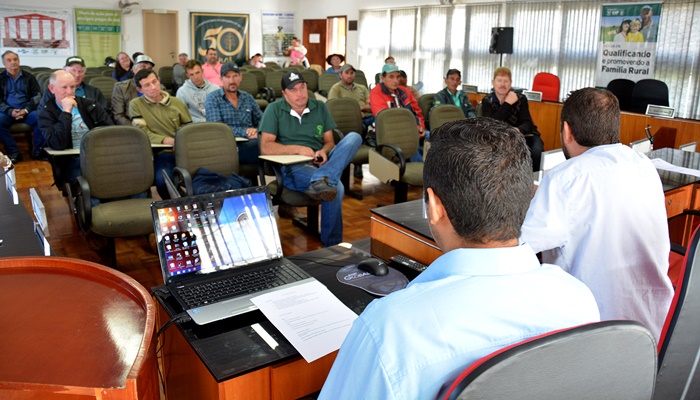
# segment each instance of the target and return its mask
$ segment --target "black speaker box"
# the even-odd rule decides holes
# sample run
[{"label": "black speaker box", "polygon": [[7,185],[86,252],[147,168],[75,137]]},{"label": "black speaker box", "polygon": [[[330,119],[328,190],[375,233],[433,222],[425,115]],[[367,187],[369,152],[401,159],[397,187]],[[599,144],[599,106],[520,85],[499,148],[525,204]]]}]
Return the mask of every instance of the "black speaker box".
[{"label": "black speaker box", "polygon": [[492,54],[513,54],[513,34],[514,30],[513,27],[493,27],[491,33],[491,41],[489,51]]}]

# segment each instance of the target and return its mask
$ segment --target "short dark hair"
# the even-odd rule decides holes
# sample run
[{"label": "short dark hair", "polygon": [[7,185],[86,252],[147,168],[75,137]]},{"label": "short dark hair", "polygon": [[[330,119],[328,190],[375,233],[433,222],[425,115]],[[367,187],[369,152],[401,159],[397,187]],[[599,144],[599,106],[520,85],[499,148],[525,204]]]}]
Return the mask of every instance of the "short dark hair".
[{"label": "short dark hair", "polygon": [[139,56],[145,54],[141,52],[134,52],[132,56],[132,61],[133,59],[135,63],[136,58]]},{"label": "short dark hair", "polygon": [[407,80],[407,75],[405,71],[401,70],[397,71],[399,72],[399,77],[406,78]]},{"label": "short dark hair", "polygon": [[511,240],[520,236],[521,229],[533,192],[531,156],[523,135],[512,127],[502,122],[487,118],[472,118],[444,124],[431,133],[430,142],[431,146],[424,164],[423,176],[426,202],[427,198],[427,188],[431,188],[444,205],[448,217],[457,234],[464,239],[478,243]]},{"label": "short dark hair", "polygon": [[197,59],[192,59],[188,60],[184,67],[186,71],[187,70],[192,69],[196,66],[202,67],[202,62]]},{"label": "short dark hair", "polygon": [[158,78],[158,75],[155,70],[148,68],[150,69],[144,69],[137,72],[133,79],[134,79],[135,86],[138,88],[142,87],[140,82],[144,79],[153,74]]},{"label": "short dark hair", "polygon": [[206,54],[211,50],[212,50],[218,53],[218,51],[214,48],[210,47],[209,49],[208,47],[205,53]]},{"label": "short dark hair", "polygon": [[566,122],[570,126],[573,137],[579,145],[586,147],[592,147],[620,142],[620,111],[618,99],[608,90],[589,87],[573,91],[565,101],[561,113],[561,130]]},{"label": "short dark hair", "polygon": [[444,77],[447,78],[451,75],[456,74],[460,77],[461,80],[461,74],[460,70],[456,69],[449,69]]},{"label": "short dark hair", "polygon": [[293,40],[300,41],[298,37],[295,36],[290,39]]},{"label": "short dark hair", "polygon": [[0,58],[1,58],[4,63],[4,59],[7,54],[13,54],[18,57],[19,57],[18,54],[10,50],[6,50],[8,51],[3,52]]}]

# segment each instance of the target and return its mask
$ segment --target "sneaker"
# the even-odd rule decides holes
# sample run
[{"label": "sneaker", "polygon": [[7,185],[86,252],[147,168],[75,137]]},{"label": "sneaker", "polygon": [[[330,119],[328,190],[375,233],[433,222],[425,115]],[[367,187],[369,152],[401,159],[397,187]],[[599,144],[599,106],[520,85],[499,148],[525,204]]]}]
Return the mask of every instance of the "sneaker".
[{"label": "sneaker", "polygon": [[311,183],[307,190],[304,193],[311,198],[318,201],[331,201],[335,199],[337,192],[336,188],[330,185],[326,176],[320,179]]},{"label": "sneaker", "polygon": [[362,179],[363,178],[363,174],[362,165],[355,165],[354,168],[354,177],[358,179]]},{"label": "sneaker", "polygon": [[32,155],[32,159],[39,161],[47,161],[48,159],[48,155],[42,150],[41,150],[34,152]]}]

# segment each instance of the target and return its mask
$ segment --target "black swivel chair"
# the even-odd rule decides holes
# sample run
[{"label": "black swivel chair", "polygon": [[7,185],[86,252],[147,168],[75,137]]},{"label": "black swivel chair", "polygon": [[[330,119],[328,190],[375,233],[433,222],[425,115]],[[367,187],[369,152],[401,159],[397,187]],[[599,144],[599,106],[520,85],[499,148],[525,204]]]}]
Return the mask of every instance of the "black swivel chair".
[{"label": "black swivel chair", "polygon": [[636,83],[632,92],[632,100],[631,111],[639,113],[645,113],[648,104],[664,106],[669,106],[669,96],[668,87],[664,82],[653,79],[643,79]]},{"label": "black swivel chair", "polygon": [[632,93],[635,86],[635,82],[628,79],[614,79],[609,82],[606,89],[613,93],[617,98],[619,102],[620,108],[623,111],[631,111],[632,107]]}]

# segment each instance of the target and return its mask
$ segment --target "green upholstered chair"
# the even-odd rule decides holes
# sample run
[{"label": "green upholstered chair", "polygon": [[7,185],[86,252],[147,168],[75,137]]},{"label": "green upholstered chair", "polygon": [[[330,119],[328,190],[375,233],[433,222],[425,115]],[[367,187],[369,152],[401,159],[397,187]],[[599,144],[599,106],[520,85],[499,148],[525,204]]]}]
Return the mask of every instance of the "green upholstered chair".
[{"label": "green upholstered chair", "polygon": [[335,74],[328,73],[324,73],[319,76],[318,86],[319,88],[318,93],[324,97],[328,97],[328,93],[331,87],[341,79]]},{"label": "green upholstered chair", "polygon": [[429,117],[431,130],[434,130],[445,123],[460,120],[466,118],[461,108],[451,104],[445,104],[434,107],[430,110]]},{"label": "green upholstered chair", "polygon": [[108,109],[107,112],[109,112],[111,107],[111,99],[114,88],[114,86],[117,82],[117,80],[110,77],[102,76],[93,78],[88,82],[90,85],[95,87],[101,91],[106,100],[107,105]]},{"label": "green upholstered chair", "polygon": [[263,112],[269,104],[269,100],[271,96],[271,92],[263,88],[263,90],[258,86],[258,82],[256,76],[248,72],[241,72],[241,82],[239,86],[239,89],[246,92],[250,94],[254,97],[256,102]]},{"label": "green upholstered chair", "polygon": [[319,76],[314,70],[309,69],[305,69],[300,72],[300,75],[303,77],[307,84],[307,89],[314,93],[319,90],[318,82]]},{"label": "green upholstered chair", "polygon": [[432,129],[430,123],[429,118],[429,114],[431,109],[433,105],[433,99],[436,93],[428,93],[423,95],[418,99],[416,99],[421,110],[424,118],[425,124],[425,128],[429,130]]},{"label": "green upholstered chair", "polygon": [[[333,98],[326,101],[326,106],[337,126],[337,129],[344,135],[350,132],[362,133],[362,114],[358,102],[351,98]],[[372,147],[362,144],[353,158],[352,164],[357,165],[367,164],[369,161],[369,151]],[[352,191],[349,176],[349,168],[346,168],[341,177],[341,181],[346,189],[346,194],[358,199],[362,199],[362,192]]]},{"label": "green upholstered chair", "polygon": [[286,71],[278,70],[271,70],[266,72],[265,79],[265,86],[271,89],[274,97],[273,101],[282,97],[282,88],[281,84],[282,78]]},{"label": "green upholstered chair", "polygon": [[73,208],[77,224],[84,233],[90,231],[107,239],[107,251],[105,264],[112,267],[116,266],[115,238],[153,234],[153,226],[150,208],[150,189],[154,181],[153,158],[150,141],[145,132],[139,128],[128,126],[110,126],[93,129],[83,137],[80,148],[80,157],[81,173],[73,187],[75,198],[69,193],[69,200],[75,202]]},{"label": "green upholstered chair", "polygon": [[369,88],[366,76],[362,70],[356,70],[355,77],[355,83],[366,87]]},{"label": "green upholstered chair", "polygon": [[395,203],[407,202],[408,185],[417,186],[423,186],[423,162],[407,162],[419,149],[419,135],[414,115],[410,110],[402,108],[391,108],[383,110],[377,114],[375,122],[377,131],[377,147],[369,150],[369,157],[370,173],[385,183],[390,183],[395,186]]},{"label": "green upholstered chair", "polygon": [[174,90],[175,86],[174,75],[172,66],[162,66],[158,71],[158,75],[162,84],[170,94],[175,95]]}]

